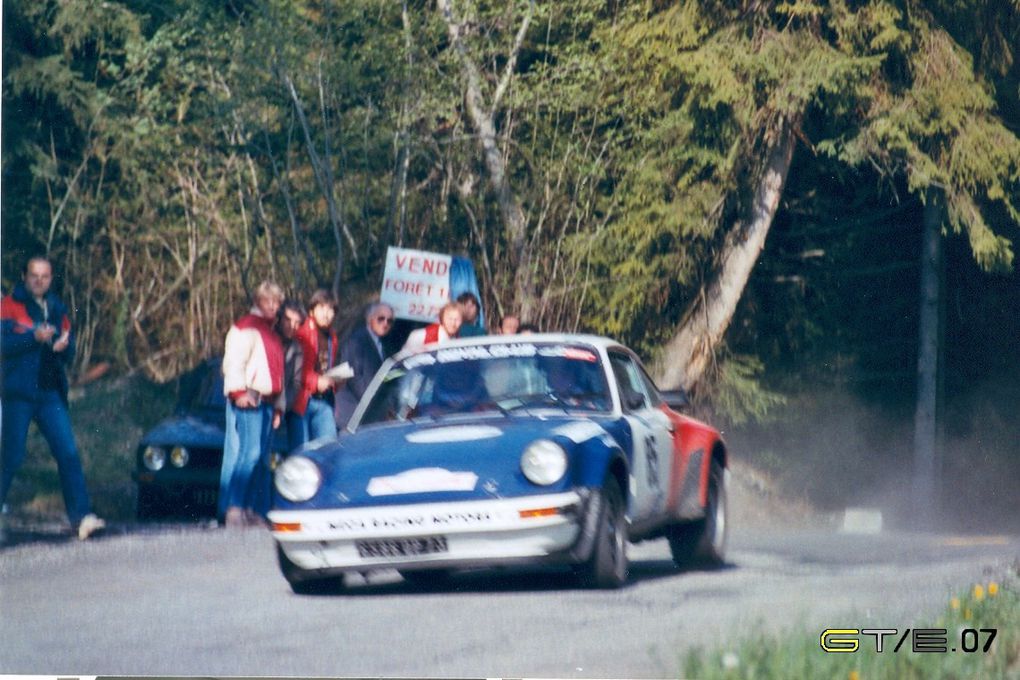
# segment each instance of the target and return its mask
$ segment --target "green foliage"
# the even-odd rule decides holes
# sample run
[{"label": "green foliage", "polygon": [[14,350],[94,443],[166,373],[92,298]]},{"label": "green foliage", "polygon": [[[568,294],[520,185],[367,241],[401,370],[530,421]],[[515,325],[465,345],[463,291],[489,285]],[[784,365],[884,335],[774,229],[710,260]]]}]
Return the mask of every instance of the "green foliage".
[{"label": "green foliage", "polygon": [[785,405],[787,401],[784,396],[763,386],[760,381],[764,371],[764,363],[756,357],[729,354],[721,364],[715,383],[710,391],[715,409],[726,421],[734,425],[740,425],[749,421],[764,422],[772,415],[776,408]]},{"label": "green foliage", "polygon": [[[1005,583],[994,581],[975,584],[964,593],[951,597],[935,622],[922,620],[914,623],[917,627],[946,629],[947,647],[956,647],[957,651],[941,653],[920,653],[909,651],[909,641],[899,652],[894,652],[888,636],[882,653],[875,652],[874,637],[859,635],[860,649],[852,653],[825,653],[820,646],[820,630],[785,631],[781,636],[764,633],[732,641],[725,649],[699,650],[688,654],[684,660],[683,677],[736,680],[743,678],[761,680],[809,677],[856,679],[945,678],[1019,678],[1017,663],[1020,647],[1017,625],[1020,621],[1020,598],[1016,574],[1009,574]],[[978,650],[970,654],[962,651],[964,629],[978,632]],[[988,629],[997,630],[990,649],[985,653],[982,648],[989,636]],[[968,634],[965,644],[972,645],[976,641]]]},{"label": "green foliage", "polygon": [[[4,4],[4,284],[13,283],[28,252],[48,251],[65,277],[63,293],[80,309],[79,367],[101,356],[165,379],[220,345],[224,330],[258,280],[272,276],[298,297],[318,286],[375,286],[385,247],[398,244],[469,255],[480,272],[487,309],[503,313],[515,298],[515,254],[465,106],[464,77],[443,18],[431,3],[354,0],[338,3],[303,0],[145,4],[113,0],[21,1]],[[795,125],[805,153],[842,173],[871,168],[920,197],[933,185],[946,189],[949,230],[966,234],[977,262],[990,270],[1012,267],[1012,231],[1020,221],[1020,147],[1008,107],[1016,98],[1013,59],[1019,21],[998,2],[795,1],[759,3],[582,0],[570,3],[454,2],[465,23],[464,52],[478,65],[513,197],[524,208],[537,297],[537,322],[544,328],[606,332],[636,346],[646,357],[668,339],[712,272],[726,233],[746,215],[771,135],[786,122]],[[734,408],[756,412],[747,365],[736,365]],[[526,16],[531,22],[513,62],[514,41]]]}]

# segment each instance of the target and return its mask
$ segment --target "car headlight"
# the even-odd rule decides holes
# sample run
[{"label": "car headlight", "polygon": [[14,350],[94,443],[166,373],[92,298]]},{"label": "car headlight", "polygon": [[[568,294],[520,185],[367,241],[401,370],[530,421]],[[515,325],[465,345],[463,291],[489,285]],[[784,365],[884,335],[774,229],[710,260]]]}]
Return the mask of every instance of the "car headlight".
[{"label": "car headlight", "polygon": [[528,446],[522,454],[520,465],[522,471],[527,479],[536,484],[544,486],[550,485],[560,480],[566,472],[567,466],[567,455],[563,448],[551,440],[537,440]]},{"label": "car headlight", "polygon": [[142,461],[145,467],[153,472],[161,470],[165,465],[167,457],[166,450],[160,447],[152,446],[147,446],[144,450],[142,456]]},{"label": "car headlight", "polygon": [[293,456],[282,461],[275,471],[275,486],[279,493],[288,500],[298,502],[308,500],[316,494],[320,487],[322,479],[320,470],[314,462],[304,456]]},{"label": "car headlight", "polygon": [[175,446],[170,453],[170,461],[173,466],[177,468],[183,468],[189,462],[190,456],[189,452],[184,446]]}]

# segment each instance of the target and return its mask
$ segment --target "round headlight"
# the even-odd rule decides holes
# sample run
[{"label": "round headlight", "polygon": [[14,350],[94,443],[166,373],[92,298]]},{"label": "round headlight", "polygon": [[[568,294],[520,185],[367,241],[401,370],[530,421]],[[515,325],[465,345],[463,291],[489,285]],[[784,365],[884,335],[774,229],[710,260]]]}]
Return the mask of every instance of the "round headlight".
[{"label": "round headlight", "polygon": [[160,471],[165,465],[167,456],[165,449],[153,446],[147,446],[143,452],[142,457],[142,461],[146,468],[152,471]]},{"label": "round headlight", "polygon": [[281,462],[275,472],[275,485],[280,494],[288,500],[298,502],[307,500],[313,497],[319,489],[321,484],[321,474],[317,465],[309,459],[302,456],[292,456]]},{"label": "round headlight", "polygon": [[545,486],[550,485],[560,480],[566,472],[567,466],[567,456],[563,448],[551,440],[537,440],[528,446],[523,453],[521,459],[521,469],[527,479],[536,484]]},{"label": "round headlight", "polygon": [[187,449],[181,446],[175,446],[170,453],[170,461],[173,466],[177,468],[183,468],[189,462],[190,455]]}]

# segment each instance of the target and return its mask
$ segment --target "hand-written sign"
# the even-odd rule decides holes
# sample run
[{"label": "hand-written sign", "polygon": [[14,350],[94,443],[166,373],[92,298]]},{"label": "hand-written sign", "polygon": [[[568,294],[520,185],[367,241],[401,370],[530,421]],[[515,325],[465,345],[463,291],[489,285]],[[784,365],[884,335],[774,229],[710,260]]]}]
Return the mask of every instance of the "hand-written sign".
[{"label": "hand-written sign", "polygon": [[380,300],[393,307],[396,317],[413,320],[431,322],[437,321],[440,308],[449,301],[449,283],[451,256],[418,250],[388,247]]}]

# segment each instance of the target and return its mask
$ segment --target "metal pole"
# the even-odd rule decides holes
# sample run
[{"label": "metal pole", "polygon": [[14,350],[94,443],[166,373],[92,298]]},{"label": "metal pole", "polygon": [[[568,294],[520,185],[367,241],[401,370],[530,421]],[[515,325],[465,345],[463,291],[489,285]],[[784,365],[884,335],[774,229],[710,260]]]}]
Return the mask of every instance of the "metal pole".
[{"label": "metal pole", "polygon": [[944,199],[940,190],[932,188],[928,191],[924,207],[921,261],[917,393],[915,417],[913,490],[914,494],[914,524],[919,528],[929,528],[933,525],[937,508],[937,422],[940,330],[939,324],[940,276],[942,256],[941,228],[943,219]]}]

